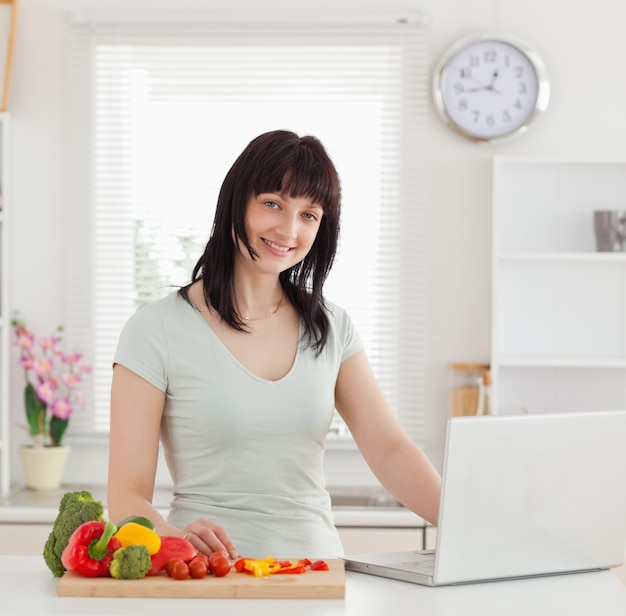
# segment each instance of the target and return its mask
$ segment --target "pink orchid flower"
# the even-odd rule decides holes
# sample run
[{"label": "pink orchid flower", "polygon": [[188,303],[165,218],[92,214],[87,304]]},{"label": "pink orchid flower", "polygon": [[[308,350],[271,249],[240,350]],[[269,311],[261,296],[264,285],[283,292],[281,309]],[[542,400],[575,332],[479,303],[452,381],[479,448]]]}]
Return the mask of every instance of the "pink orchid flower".
[{"label": "pink orchid flower", "polygon": [[72,413],[72,407],[69,399],[65,397],[66,398],[60,398],[56,400],[51,404],[50,409],[53,415],[61,419],[68,419]]},{"label": "pink orchid flower", "polygon": [[61,379],[65,385],[69,388],[73,387],[80,382],[81,379],[79,375],[71,373],[69,374],[65,374],[61,375]]},{"label": "pink orchid flower", "polygon": [[71,365],[76,364],[81,360],[83,354],[77,353],[67,355],[63,356],[62,360],[66,363]]},{"label": "pink orchid flower", "polygon": [[35,360],[32,356],[23,356],[19,358],[19,365],[26,370],[31,370],[34,368],[34,364]]},{"label": "pink orchid flower", "polygon": [[46,349],[51,349],[55,347],[58,342],[58,338],[54,336],[49,336],[51,337],[41,338],[39,342],[41,348]]},{"label": "pink orchid flower", "polygon": [[33,338],[31,335],[23,334],[18,337],[17,344],[21,349],[26,350],[30,350],[33,346]]},{"label": "pink orchid flower", "polygon": [[53,363],[47,358],[45,357],[38,360],[36,360],[33,367],[35,372],[38,376],[43,377],[47,375],[52,372],[53,368]]},{"label": "pink orchid flower", "polygon": [[36,386],[35,388],[37,395],[41,400],[47,404],[49,404],[54,400],[55,394],[56,389],[51,381],[44,381]]},{"label": "pink orchid flower", "polygon": [[[49,435],[55,445],[59,444],[74,409],[85,405],[84,393],[75,389],[82,380],[84,373],[91,372],[91,367],[82,362],[83,354],[75,352],[67,354],[61,347],[62,338],[61,334],[38,338],[19,321],[15,320],[11,322],[14,328],[16,344],[20,350],[18,360],[20,367],[24,369],[26,380],[26,408],[31,434],[34,438]],[[30,396],[28,388],[33,388],[39,403]],[[50,423],[50,416],[55,418],[54,424]],[[58,327],[56,332],[62,332],[64,328]],[[52,426],[57,435],[53,435]]]}]

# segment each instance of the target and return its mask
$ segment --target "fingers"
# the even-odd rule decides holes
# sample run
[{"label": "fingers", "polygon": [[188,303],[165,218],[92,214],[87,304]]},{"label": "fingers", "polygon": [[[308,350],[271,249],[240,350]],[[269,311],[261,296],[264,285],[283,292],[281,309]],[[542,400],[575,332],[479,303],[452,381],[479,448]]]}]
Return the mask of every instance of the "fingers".
[{"label": "fingers", "polygon": [[183,529],[184,537],[201,552],[209,555],[214,552],[224,552],[232,559],[238,558],[238,553],[234,544],[227,533],[222,527],[206,519],[200,519],[188,525]]}]

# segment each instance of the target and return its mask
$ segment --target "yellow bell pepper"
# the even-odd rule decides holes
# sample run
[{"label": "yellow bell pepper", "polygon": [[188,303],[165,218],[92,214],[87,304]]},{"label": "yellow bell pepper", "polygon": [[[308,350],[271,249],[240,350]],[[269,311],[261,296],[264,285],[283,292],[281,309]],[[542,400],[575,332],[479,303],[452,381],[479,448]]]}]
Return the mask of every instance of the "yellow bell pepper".
[{"label": "yellow bell pepper", "polygon": [[114,535],[120,542],[123,548],[132,545],[144,545],[148,550],[151,556],[159,551],[161,544],[161,538],[154,530],[136,522],[128,522],[121,526]]}]

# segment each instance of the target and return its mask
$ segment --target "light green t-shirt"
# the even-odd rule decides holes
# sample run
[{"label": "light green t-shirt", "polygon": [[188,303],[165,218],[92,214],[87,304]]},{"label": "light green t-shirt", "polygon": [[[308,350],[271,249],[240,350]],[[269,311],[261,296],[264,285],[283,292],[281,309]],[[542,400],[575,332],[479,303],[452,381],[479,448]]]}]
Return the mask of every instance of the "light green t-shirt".
[{"label": "light green t-shirt", "polygon": [[161,439],[166,459],[173,481],[173,497],[168,520],[180,528],[201,516],[225,528],[242,556],[262,558],[271,555],[285,558],[308,557],[328,558],[342,556],[343,549],[332,519],[329,495],[325,488],[323,461],[325,440],[334,410],[334,392],[340,364],[361,349],[362,344],[348,315],[333,303],[328,305],[330,328],[327,345],[319,357],[301,342],[290,373],[278,381],[268,381],[250,372],[231,354],[197,310],[175,292],[162,299],[142,305],[128,321],[121,334],[114,361],[127,367],[167,394],[161,429]]}]

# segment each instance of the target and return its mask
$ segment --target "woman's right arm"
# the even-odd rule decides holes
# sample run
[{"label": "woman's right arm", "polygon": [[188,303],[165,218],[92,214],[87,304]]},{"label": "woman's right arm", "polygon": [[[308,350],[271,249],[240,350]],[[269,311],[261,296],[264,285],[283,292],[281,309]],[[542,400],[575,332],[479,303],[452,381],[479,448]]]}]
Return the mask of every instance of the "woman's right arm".
[{"label": "woman's right arm", "polygon": [[160,425],[165,402],[165,394],[157,388],[124,366],[116,364],[113,370],[111,393],[109,461],[108,477],[107,502],[109,518],[116,523],[131,515],[145,516],[153,521],[160,535],[180,535],[180,531],[169,525],[151,504],[156,474],[159,446]]},{"label": "woman's right arm", "polygon": [[152,499],[158,460],[160,429],[165,403],[165,394],[160,390],[126,367],[116,363],[113,370],[111,393],[109,461],[107,499],[108,514],[111,521],[118,522],[131,515],[143,516],[153,521],[160,535],[186,536],[201,552],[225,551],[234,559],[238,556],[236,548],[225,530],[208,520],[201,518],[180,529],[169,524],[152,505]]}]

